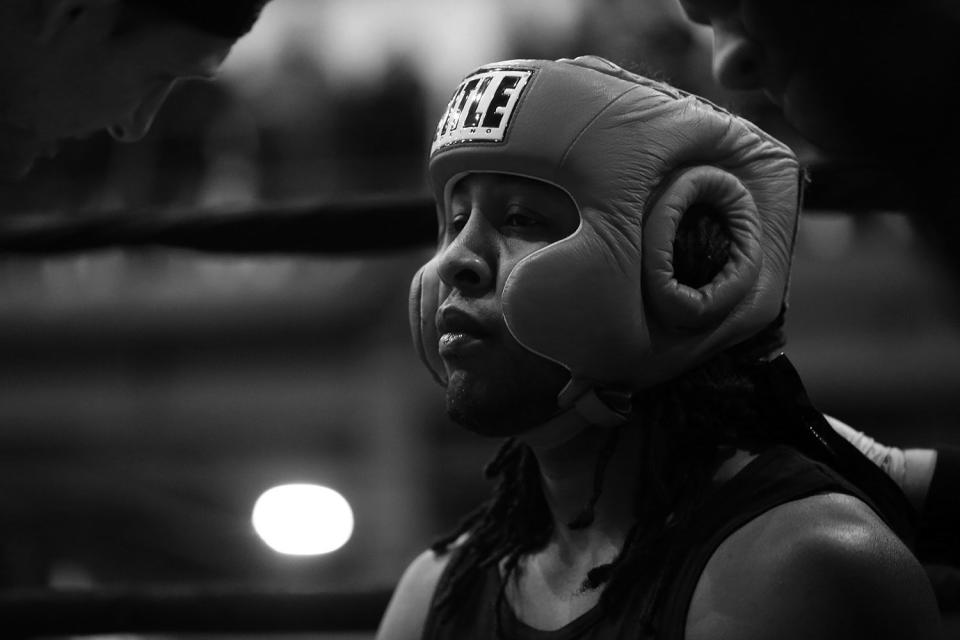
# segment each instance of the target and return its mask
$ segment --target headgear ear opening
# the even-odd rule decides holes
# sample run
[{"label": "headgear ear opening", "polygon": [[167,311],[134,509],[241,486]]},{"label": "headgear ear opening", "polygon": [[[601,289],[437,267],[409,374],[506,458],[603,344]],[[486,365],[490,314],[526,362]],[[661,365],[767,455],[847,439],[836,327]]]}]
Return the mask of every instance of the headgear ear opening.
[{"label": "headgear ear opening", "polygon": [[713,281],[729,260],[731,240],[721,215],[714,205],[704,202],[696,202],[684,213],[679,222],[673,246],[674,256],[674,271],[677,282],[698,289]]},{"label": "headgear ear opening", "polygon": [[[701,166],[683,170],[674,177],[649,209],[644,223],[643,254],[643,268],[647,299],[657,319],[668,329],[685,330],[702,330],[718,324],[748,295],[758,280],[763,261],[760,214],[750,192],[733,174],[713,166]],[[700,203],[707,204],[719,219],[730,239],[729,260],[709,282],[700,286],[691,286],[677,279],[675,264],[675,242],[683,216]]]}]

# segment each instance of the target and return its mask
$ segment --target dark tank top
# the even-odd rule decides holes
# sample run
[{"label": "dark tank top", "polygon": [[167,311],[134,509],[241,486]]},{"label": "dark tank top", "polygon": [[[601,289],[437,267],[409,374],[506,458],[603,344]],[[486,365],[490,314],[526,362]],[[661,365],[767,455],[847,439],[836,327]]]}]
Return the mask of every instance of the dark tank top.
[{"label": "dark tank top", "polygon": [[[650,637],[642,632],[641,613],[644,594],[640,587],[627,595],[626,606],[619,607],[617,616],[609,615],[599,604],[558,630],[546,631],[532,628],[518,619],[504,599],[498,598],[503,583],[496,565],[477,574],[474,581],[450,610],[439,616],[432,602],[423,633],[423,640],[494,640],[501,637],[508,640],[684,640],[688,607],[702,571],[717,547],[736,530],[765,512],[781,504],[822,493],[841,493],[855,496],[872,506],[866,496],[828,467],[805,457],[791,448],[778,446],[761,453],[731,479],[716,489],[679,537],[683,558],[666,581],[655,611],[656,633]],[[451,567],[463,557],[454,550],[448,566],[439,580],[434,597],[446,590]]]}]

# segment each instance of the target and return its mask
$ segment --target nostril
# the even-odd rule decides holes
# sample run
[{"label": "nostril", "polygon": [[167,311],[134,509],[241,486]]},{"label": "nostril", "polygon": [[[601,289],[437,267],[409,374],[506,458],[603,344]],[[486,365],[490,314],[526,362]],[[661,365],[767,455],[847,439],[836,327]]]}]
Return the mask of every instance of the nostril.
[{"label": "nostril", "polygon": [[456,273],[456,282],[461,285],[475,286],[481,283],[480,275],[471,269],[462,269]]},{"label": "nostril", "polygon": [[451,287],[472,295],[478,295],[490,287],[493,279],[491,270],[492,266],[482,255],[484,250],[477,246],[468,246],[472,241],[467,241],[462,233],[453,244],[447,247],[439,258],[438,267],[438,272],[442,281]]}]

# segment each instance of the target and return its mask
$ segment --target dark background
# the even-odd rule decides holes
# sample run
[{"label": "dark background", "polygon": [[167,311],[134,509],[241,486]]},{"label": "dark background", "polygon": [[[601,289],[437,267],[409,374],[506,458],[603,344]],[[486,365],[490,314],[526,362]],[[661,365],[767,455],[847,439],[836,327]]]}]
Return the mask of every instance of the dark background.
[{"label": "dark background", "polygon": [[[214,256],[175,250],[113,250],[54,257],[0,257],[0,587],[180,584],[272,584],[341,589],[381,587],[394,583],[407,562],[487,492],[480,469],[497,444],[467,435],[444,419],[441,393],[415,356],[407,330],[406,299],[410,277],[432,252],[424,249],[344,256]],[[709,34],[686,25],[672,2],[347,1],[275,0],[256,29],[235,48],[219,82],[181,85],[145,140],[132,146],[114,144],[105,136],[69,145],[25,182],[0,188],[2,207],[38,217],[63,213],[79,218],[106,210],[177,209],[324,201],[383,192],[424,192],[423,162],[435,120],[460,77],[481,63],[522,56],[560,57],[593,52],[650,72],[737,109],[795,145],[803,159],[816,160],[759,95],[721,92],[708,80]],[[960,330],[956,273],[926,244],[907,215],[881,206],[855,212],[821,206],[803,218],[795,260],[787,347],[819,407],[888,443],[907,446],[960,443]],[[260,541],[249,522],[253,502],[268,487],[293,480],[324,484],[339,490],[354,507],[354,537],[338,552],[308,558],[277,555]]]}]

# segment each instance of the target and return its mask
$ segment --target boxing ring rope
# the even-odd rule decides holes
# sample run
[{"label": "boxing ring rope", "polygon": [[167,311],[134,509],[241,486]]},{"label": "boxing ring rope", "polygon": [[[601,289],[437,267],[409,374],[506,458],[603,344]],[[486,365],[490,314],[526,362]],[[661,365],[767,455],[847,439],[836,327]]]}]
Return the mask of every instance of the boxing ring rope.
[{"label": "boxing ring rope", "polygon": [[[420,248],[435,242],[437,229],[434,205],[427,194],[400,193],[309,205],[166,212],[123,212],[0,215],[0,255],[49,256],[120,247],[129,248],[162,247],[188,249],[207,253],[266,254],[351,254]],[[336,593],[321,591],[260,588],[191,586],[182,588],[97,588],[89,590],[63,591],[51,589],[0,589],[0,614],[6,639],[64,635],[77,636],[123,633],[295,633],[374,632],[389,600],[391,589]]]},{"label": "boxing ring rope", "polygon": [[[88,214],[66,213],[54,216],[42,214],[0,215],[0,253],[50,255],[120,247],[142,247],[159,246],[213,253],[259,254],[332,254],[399,250],[430,246],[436,241],[435,207],[428,193],[401,192],[307,204],[250,208],[161,212],[142,211],[138,212],[123,211]],[[815,166],[809,171],[813,177],[805,198],[805,211],[831,210],[853,213],[910,209],[914,206],[909,191],[900,187],[900,181],[870,167]]]},{"label": "boxing ring rope", "polygon": [[191,586],[182,588],[151,588],[127,589],[103,587],[87,591],[59,591],[44,589],[13,589],[0,591],[0,618],[3,622],[5,638],[28,638],[63,635],[75,636],[123,633],[223,633],[374,632],[390,597],[390,590],[335,593],[320,591]]},{"label": "boxing ring rope", "polygon": [[91,214],[28,214],[0,216],[0,253],[51,255],[119,247],[139,247],[162,246],[214,253],[267,254],[275,253],[328,254],[397,250],[426,246],[436,241],[437,232],[435,208],[430,197],[424,194],[399,193],[306,205],[168,212],[108,212]]},{"label": "boxing ring rope", "polygon": [[[437,231],[435,205],[427,193],[403,192],[292,206],[159,212],[118,212],[0,215],[0,255],[49,256],[113,248],[167,247],[217,254],[351,254],[424,248],[435,244]],[[321,591],[190,586],[182,588],[99,588],[87,591],[60,591],[49,589],[0,589],[0,620],[4,621],[5,637],[24,638],[61,635],[79,636],[110,633],[374,632],[390,597],[389,589],[336,593]],[[876,185],[876,174],[861,168],[814,167],[804,206],[810,212],[825,210],[859,213],[877,210],[891,211],[912,206],[909,194],[894,182],[881,183],[882,189],[864,189],[865,179]]]}]

